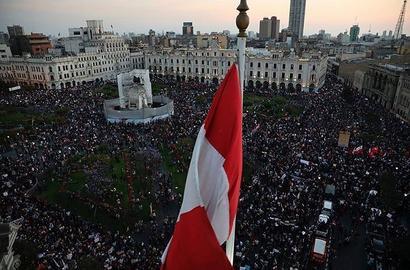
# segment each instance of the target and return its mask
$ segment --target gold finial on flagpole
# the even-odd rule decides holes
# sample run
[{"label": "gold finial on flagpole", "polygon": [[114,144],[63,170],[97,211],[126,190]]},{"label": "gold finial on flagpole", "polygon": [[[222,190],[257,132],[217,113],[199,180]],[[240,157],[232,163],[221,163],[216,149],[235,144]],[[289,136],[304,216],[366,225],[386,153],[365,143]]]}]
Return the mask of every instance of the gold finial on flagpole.
[{"label": "gold finial on flagpole", "polygon": [[237,9],[239,12],[239,13],[236,19],[236,24],[239,30],[238,38],[239,37],[247,37],[246,30],[249,25],[249,18],[246,12],[249,8],[247,4],[246,0],[242,0],[237,8]]}]

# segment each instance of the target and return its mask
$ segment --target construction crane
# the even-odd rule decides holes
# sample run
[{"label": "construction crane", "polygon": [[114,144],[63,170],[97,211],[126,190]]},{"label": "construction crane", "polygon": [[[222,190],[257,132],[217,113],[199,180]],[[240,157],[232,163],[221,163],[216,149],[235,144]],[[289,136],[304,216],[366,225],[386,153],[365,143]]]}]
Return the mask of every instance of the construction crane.
[{"label": "construction crane", "polygon": [[403,31],[404,20],[406,8],[407,0],[404,0],[404,1],[399,17],[395,30],[394,35],[394,39],[400,39]]}]

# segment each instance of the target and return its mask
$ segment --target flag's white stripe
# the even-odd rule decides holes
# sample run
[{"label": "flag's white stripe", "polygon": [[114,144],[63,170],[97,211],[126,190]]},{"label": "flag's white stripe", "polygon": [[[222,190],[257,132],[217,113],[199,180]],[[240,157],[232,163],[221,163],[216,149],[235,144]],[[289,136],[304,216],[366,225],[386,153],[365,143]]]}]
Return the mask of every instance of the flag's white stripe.
[{"label": "flag's white stripe", "polygon": [[215,149],[205,136],[206,132],[203,125],[199,132],[192,156],[186,182],[183,201],[179,215],[186,213],[199,206],[204,206],[208,215],[208,217],[220,244],[224,243],[228,237],[229,231],[229,200],[228,198],[229,184],[227,176],[223,166],[225,161],[224,157]]},{"label": "flag's white stripe", "polygon": [[[229,188],[229,183],[228,178],[223,166],[225,161],[224,157],[215,149],[205,136],[206,132],[203,125],[199,132],[193,152],[186,182],[183,200],[177,222],[181,214],[187,213],[199,206],[204,207],[217,238],[221,245],[228,239],[229,233],[229,200],[228,196]],[[169,245],[169,243],[162,257],[162,262],[164,262]]]}]

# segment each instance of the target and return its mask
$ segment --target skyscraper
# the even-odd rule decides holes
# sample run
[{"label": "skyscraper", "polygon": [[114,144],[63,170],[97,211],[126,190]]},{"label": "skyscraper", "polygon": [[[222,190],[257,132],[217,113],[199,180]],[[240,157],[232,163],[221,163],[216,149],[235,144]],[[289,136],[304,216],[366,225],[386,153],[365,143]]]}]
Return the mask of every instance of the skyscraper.
[{"label": "skyscraper", "polygon": [[193,23],[191,22],[184,22],[183,25],[183,35],[193,35],[194,33]]},{"label": "skyscraper", "polygon": [[260,21],[259,36],[260,39],[269,39],[271,38],[272,26],[272,21],[268,18],[262,18],[264,19]]},{"label": "skyscraper", "polygon": [[355,25],[353,25],[350,29],[350,40],[351,42],[355,42],[358,41],[359,38],[360,28],[357,24]]},{"label": "skyscraper", "polygon": [[24,35],[24,31],[22,26],[18,25],[12,25],[14,26],[9,26],[7,27],[8,31],[10,37],[20,36]]},{"label": "skyscraper", "polygon": [[278,20],[276,16],[272,16],[274,17],[271,17],[271,38],[277,40],[279,39],[280,21],[281,20]]},{"label": "skyscraper", "polygon": [[299,39],[303,37],[304,26],[305,14],[306,0],[291,0],[290,4],[289,23],[289,30],[291,30],[294,36],[298,38]]}]

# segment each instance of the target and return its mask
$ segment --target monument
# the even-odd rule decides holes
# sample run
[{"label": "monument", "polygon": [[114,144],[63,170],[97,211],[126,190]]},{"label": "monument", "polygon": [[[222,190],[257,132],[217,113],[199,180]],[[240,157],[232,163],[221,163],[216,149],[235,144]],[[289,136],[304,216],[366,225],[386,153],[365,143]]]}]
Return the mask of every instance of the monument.
[{"label": "monument", "polygon": [[136,69],[126,73],[122,73],[117,76],[117,79],[119,98],[105,101],[104,104],[104,113],[107,120],[112,123],[117,123],[121,122],[138,124],[139,123],[147,123],[152,121],[169,117],[174,113],[173,101],[165,96],[152,96],[152,88],[148,70]]},{"label": "monument", "polygon": [[8,223],[4,223],[0,224],[0,270],[17,270],[21,263],[20,259],[20,255],[15,255],[13,249],[13,245],[17,237],[17,233],[22,225],[23,218],[21,218]]}]

